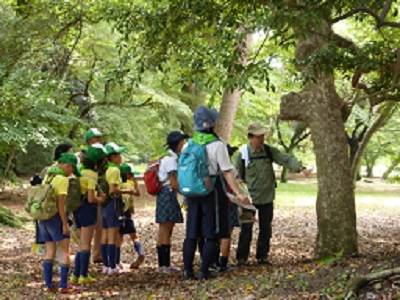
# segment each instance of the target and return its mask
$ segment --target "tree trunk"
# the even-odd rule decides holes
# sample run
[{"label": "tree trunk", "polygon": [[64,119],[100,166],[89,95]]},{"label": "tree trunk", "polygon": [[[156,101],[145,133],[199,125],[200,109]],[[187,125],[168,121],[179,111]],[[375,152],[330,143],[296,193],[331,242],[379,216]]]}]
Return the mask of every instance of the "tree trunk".
[{"label": "tree trunk", "polygon": [[1,181],[1,185],[0,185],[3,190],[4,190],[6,180],[9,172],[11,168],[12,160],[13,160],[15,155],[16,147],[15,145],[12,145],[9,152],[8,157],[4,171],[2,180]]},{"label": "tree trunk", "polygon": [[[234,119],[238,108],[240,96],[240,87],[238,86],[231,88],[227,86],[224,90],[221,103],[220,110],[220,117],[216,126],[216,133],[218,134],[219,138],[228,143],[230,142],[231,136],[233,129]],[[242,50],[242,55],[240,63],[246,66],[247,62],[247,56],[252,43],[252,36],[250,33],[246,38],[246,45]]]},{"label": "tree trunk", "polygon": [[386,107],[380,115],[375,121],[368,129],[361,143],[358,148],[358,149],[351,166],[351,176],[354,182],[356,180],[359,167],[361,159],[367,145],[374,133],[380,129],[390,118],[392,116],[396,109],[395,103],[391,103]]},{"label": "tree trunk", "polygon": [[[350,175],[350,168],[347,144],[342,115],[344,104],[343,100],[337,95],[332,74],[328,74],[320,70],[315,76],[314,80],[308,81],[300,93],[291,93],[282,97],[281,108],[281,119],[288,120],[297,120],[306,122],[310,129],[316,157],[318,184],[318,192],[316,206],[318,231],[315,249],[315,257],[319,258],[332,256],[338,253],[345,254],[350,254],[358,252],[356,222],[355,201],[353,181]],[[322,21],[320,32],[310,32],[308,36],[299,39],[296,51],[296,59],[303,60],[326,46],[323,36],[327,36],[331,31],[330,24]]]},{"label": "tree trunk", "polygon": [[394,159],[391,164],[389,168],[383,173],[382,178],[386,180],[393,171],[400,163],[400,155],[398,155],[397,158]]},{"label": "tree trunk", "polygon": [[231,92],[228,87],[224,91],[220,108],[220,117],[217,124],[216,131],[220,139],[228,143],[230,142],[231,136],[233,129],[234,119],[239,105],[240,93],[239,88],[235,87]]}]

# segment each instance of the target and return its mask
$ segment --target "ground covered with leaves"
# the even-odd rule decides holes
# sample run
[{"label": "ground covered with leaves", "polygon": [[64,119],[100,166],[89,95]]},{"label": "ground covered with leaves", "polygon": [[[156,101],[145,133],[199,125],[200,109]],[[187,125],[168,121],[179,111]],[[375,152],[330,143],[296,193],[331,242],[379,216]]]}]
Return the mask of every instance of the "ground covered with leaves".
[{"label": "ground covered with leaves", "polygon": [[[321,261],[313,261],[313,249],[316,233],[316,217],[314,204],[303,197],[301,201],[289,203],[276,201],[270,259],[273,266],[260,267],[256,264],[254,256],[256,242],[252,243],[252,256],[248,265],[222,275],[215,280],[203,281],[183,281],[180,274],[160,274],[156,273],[157,261],[155,246],[157,227],[154,221],[155,200],[148,196],[137,199],[135,219],[147,260],[141,269],[111,277],[100,274],[100,266],[92,265],[90,270],[98,280],[95,284],[83,286],[81,293],[63,297],[131,299],[315,299],[343,299],[349,281],[358,276],[395,267],[400,265],[398,242],[400,238],[399,222],[400,202],[393,201],[393,195],[400,195],[400,190],[398,186],[390,190],[391,197],[382,196],[378,201],[373,197],[365,197],[357,203],[359,242],[360,255],[356,257],[334,257]],[[22,230],[0,225],[0,298],[11,299],[42,299],[47,297],[42,292],[43,282],[40,256],[32,253],[31,248],[34,238],[33,222],[25,222]],[[388,279],[374,282],[361,289],[358,299],[400,299],[400,277],[394,276]],[[0,193],[0,203],[18,214],[24,215],[25,190]],[[172,263],[180,268],[183,264],[181,251],[184,235],[184,224],[178,224],[174,230],[172,248]],[[126,236],[123,248],[122,261],[128,265],[136,259],[132,244]],[[235,263],[235,254],[239,229],[235,229],[230,260],[231,265]],[[255,225],[255,237],[259,229]],[[73,245],[73,254],[77,245]],[[367,195],[369,187],[365,187]],[[58,281],[58,273],[54,278]]]}]

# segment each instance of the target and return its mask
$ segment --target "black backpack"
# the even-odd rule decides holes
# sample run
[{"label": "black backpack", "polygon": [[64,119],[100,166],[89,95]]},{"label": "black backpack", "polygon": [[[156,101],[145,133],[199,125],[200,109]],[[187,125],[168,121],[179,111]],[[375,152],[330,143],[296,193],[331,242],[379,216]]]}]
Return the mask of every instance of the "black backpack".
[{"label": "black backpack", "polygon": [[[270,146],[266,144],[263,145],[266,155],[254,157],[250,157],[250,153],[249,156],[250,161],[253,160],[264,159],[268,158],[270,160],[273,177],[275,188],[277,188],[277,184],[274,170],[273,166],[273,162],[274,160],[272,152]],[[243,178],[245,181],[246,169],[245,164],[245,160],[243,159],[242,158],[243,174]]]}]

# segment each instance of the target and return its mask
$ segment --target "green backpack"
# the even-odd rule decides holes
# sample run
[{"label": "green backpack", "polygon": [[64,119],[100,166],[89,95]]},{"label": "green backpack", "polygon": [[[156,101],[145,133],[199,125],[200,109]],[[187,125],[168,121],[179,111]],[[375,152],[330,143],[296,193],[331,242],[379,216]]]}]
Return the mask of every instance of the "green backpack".
[{"label": "green backpack", "polygon": [[48,178],[44,184],[33,186],[29,189],[25,209],[33,219],[37,220],[47,220],[55,216],[58,212],[57,199],[55,193],[54,187],[50,183],[57,174],[51,174]]},{"label": "green backpack", "polygon": [[[64,201],[65,205],[66,212],[70,213],[75,211],[82,206],[84,202],[85,196],[81,194],[81,190],[80,179],[76,177],[71,177],[70,176],[69,181],[68,193]],[[91,178],[94,180],[94,178],[88,175],[82,173],[82,177]]]},{"label": "green backpack", "polygon": [[66,197],[65,198],[64,203],[66,212],[69,213],[76,211],[77,209],[83,205],[84,198],[82,197],[81,192],[80,180],[76,177],[70,177],[69,180],[68,193]]}]

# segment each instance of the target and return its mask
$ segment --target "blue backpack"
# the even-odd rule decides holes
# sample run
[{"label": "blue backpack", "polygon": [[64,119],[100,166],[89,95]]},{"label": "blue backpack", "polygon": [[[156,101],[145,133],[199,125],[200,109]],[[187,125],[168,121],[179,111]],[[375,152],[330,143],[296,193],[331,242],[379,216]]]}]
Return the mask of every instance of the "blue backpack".
[{"label": "blue backpack", "polygon": [[200,145],[196,143],[191,139],[190,139],[187,146],[180,155],[178,162],[177,177],[178,175],[179,190],[182,195],[192,197],[204,197],[211,193],[214,189],[214,181],[209,174],[208,165],[208,159],[206,149],[206,145]]}]

